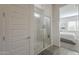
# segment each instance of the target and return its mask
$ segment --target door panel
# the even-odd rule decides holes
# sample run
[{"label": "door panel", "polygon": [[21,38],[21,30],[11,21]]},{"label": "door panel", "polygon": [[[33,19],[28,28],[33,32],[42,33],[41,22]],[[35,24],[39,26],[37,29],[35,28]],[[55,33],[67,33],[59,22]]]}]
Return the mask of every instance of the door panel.
[{"label": "door panel", "polygon": [[3,54],[8,54],[7,50],[6,46],[7,48],[7,41],[5,39],[5,29],[6,31],[5,26],[5,22],[4,15],[5,17],[4,12],[4,5],[0,5],[0,52],[1,56]]},{"label": "door panel", "polygon": [[30,36],[30,26],[29,13],[28,14],[29,10],[29,9],[27,5],[26,5],[24,9],[22,6],[18,5],[6,5],[6,7],[7,7],[5,11],[6,11],[6,29],[7,27],[6,32],[6,39],[8,43],[8,48],[7,46],[9,54],[20,54],[18,55],[23,54],[21,55],[25,54],[29,54],[29,49],[30,51],[29,46],[30,42],[29,44],[30,41],[31,40],[26,37]]},{"label": "door panel", "polygon": [[3,31],[2,33],[3,26],[2,23],[3,25],[2,16],[2,9],[0,5],[0,54],[2,54],[2,35]]}]

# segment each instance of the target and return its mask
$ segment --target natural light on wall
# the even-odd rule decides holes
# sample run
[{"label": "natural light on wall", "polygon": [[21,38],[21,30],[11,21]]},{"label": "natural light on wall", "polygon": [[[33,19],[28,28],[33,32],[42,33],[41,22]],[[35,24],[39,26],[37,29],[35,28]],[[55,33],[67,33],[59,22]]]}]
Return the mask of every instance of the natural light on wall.
[{"label": "natural light on wall", "polygon": [[68,5],[66,5],[60,8],[60,18],[70,17],[73,16],[77,16],[78,14],[78,5],[72,4],[73,5],[70,4]]},{"label": "natural light on wall", "polygon": [[40,16],[40,14],[36,13],[34,13],[34,16],[37,18],[41,17]]},{"label": "natural light on wall", "polygon": [[78,11],[77,13],[68,14],[62,15],[59,17],[62,18],[74,16],[77,16],[78,15]]}]

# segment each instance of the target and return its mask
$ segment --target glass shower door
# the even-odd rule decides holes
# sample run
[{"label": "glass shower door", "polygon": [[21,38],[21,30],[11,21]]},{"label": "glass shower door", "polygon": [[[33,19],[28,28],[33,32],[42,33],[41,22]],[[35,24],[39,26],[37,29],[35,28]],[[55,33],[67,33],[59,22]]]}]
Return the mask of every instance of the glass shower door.
[{"label": "glass shower door", "polygon": [[51,27],[50,18],[51,17],[45,16],[44,15],[43,26],[44,38],[43,37],[44,41],[44,47],[46,48],[51,44],[50,33],[51,29],[50,31]]},{"label": "glass shower door", "polygon": [[41,10],[37,8],[36,7],[34,14],[35,20],[36,32],[36,36],[35,45],[35,49],[36,53],[38,53],[45,49],[46,48],[51,44],[50,35],[50,26],[51,28],[50,23],[50,17],[44,15],[44,14],[43,10]]},{"label": "glass shower door", "polygon": [[35,21],[35,38],[36,36],[35,43],[35,53],[37,53],[37,54],[43,50],[43,38],[44,36],[42,28],[42,15],[40,10],[38,9],[36,9],[34,13]]}]

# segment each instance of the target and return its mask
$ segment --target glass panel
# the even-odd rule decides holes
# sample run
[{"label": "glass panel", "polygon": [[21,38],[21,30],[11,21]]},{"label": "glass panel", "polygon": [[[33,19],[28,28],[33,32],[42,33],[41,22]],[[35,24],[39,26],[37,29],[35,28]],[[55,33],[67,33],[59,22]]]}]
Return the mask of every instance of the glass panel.
[{"label": "glass panel", "polygon": [[40,9],[36,8],[34,14],[36,26],[36,36],[35,49],[36,53],[40,52],[41,51],[46,47],[47,47],[51,44],[50,33],[50,29],[51,31],[50,26],[50,17],[44,15],[44,14]]},{"label": "glass panel", "polygon": [[35,26],[36,30],[35,28],[36,32],[35,30],[36,33],[35,38],[36,36],[35,43],[35,53],[39,53],[42,49],[43,51],[43,36],[44,36],[42,28],[42,14],[40,10],[39,9],[35,9],[34,15],[35,19]]},{"label": "glass panel", "polygon": [[51,28],[50,23],[50,18],[46,16],[44,18],[43,24],[44,36],[44,47],[48,47],[51,43],[50,34],[50,26]]}]

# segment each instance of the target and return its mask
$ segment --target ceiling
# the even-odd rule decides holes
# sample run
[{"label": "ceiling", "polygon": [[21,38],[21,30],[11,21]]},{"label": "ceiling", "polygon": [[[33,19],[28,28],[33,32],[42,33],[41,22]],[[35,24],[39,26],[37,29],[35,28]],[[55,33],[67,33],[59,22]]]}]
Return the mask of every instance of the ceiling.
[{"label": "ceiling", "polygon": [[60,8],[60,18],[63,18],[73,16],[77,16],[78,14],[78,5],[76,4],[77,5],[73,4],[68,4],[70,5],[65,5]]}]

